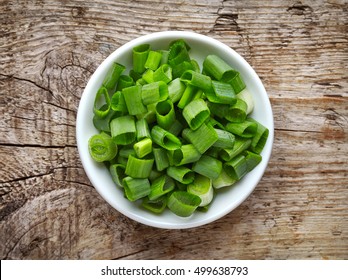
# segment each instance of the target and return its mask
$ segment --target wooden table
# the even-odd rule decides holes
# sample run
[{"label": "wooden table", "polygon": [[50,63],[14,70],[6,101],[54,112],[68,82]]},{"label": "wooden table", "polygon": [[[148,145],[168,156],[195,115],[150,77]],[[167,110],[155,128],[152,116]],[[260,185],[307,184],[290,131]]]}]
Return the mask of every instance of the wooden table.
[{"label": "wooden table", "polygon": [[[348,2],[344,0],[310,1],[224,1],[216,0],[194,1],[151,0],[137,1],[90,0],[78,1],[49,0],[31,1],[1,0],[0,5],[0,116],[0,215],[0,259],[348,259],[348,84],[347,80],[348,57]],[[105,203],[90,183],[79,160],[75,136],[76,115],[81,95],[88,80],[99,64],[112,52],[124,43],[141,35],[163,30],[190,30],[218,39],[239,52],[254,68],[263,82],[270,98],[274,114],[275,128],[274,148],[268,168],[262,180],[250,197],[237,209],[216,222],[195,229],[181,230],[168,230],[152,228],[130,220]]]}]

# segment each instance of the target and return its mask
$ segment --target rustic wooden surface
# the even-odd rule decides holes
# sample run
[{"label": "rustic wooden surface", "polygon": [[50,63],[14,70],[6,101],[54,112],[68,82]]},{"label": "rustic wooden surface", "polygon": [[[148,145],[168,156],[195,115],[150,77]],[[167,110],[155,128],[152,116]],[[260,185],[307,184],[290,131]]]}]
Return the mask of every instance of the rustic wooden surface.
[{"label": "rustic wooden surface", "polygon": [[[348,60],[348,2],[343,0],[311,1],[236,1],[207,0],[203,1],[170,0],[160,1],[149,0],[137,1],[89,0],[79,1],[39,0],[28,1],[0,0],[0,157],[0,259],[348,259]],[[163,230],[141,225],[123,216],[105,203],[92,186],[85,174],[78,156],[75,137],[75,120],[80,97],[89,78],[98,65],[113,51],[124,43],[141,35],[164,30],[192,30],[220,40],[236,50],[255,68],[267,90],[274,110],[275,128],[274,148],[269,166],[261,182],[251,196],[237,209],[214,223],[199,228],[186,230]]]}]

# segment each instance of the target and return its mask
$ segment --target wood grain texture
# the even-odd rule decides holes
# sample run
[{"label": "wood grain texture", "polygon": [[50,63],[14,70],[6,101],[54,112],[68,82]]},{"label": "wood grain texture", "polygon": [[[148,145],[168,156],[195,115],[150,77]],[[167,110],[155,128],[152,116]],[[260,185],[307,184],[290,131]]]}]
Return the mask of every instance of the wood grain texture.
[{"label": "wood grain texture", "polygon": [[[348,34],[348,2],[343,0],[311,1],[221,1],[168,1],[113,1],[109,0],[77,1],[39,0],[35,1],[1,0],[0,5],[0,192],[0,259],[348,259],[348,253]],[[214,223],[194,229],[184,230],[167,230],[151,228],[128,219],[105,203],[92,186],[84,172],[77,151],[75,136],[76,113],[81,95],[88,80],[99,64],[112,52],[124,43],[141,35],[164,30],[191,30],[220,40],[236,50],[252,65],[264,83],[272,104],[275,124],[275,139],[271,160],[264,176],[252,195],[237,209]]]}]

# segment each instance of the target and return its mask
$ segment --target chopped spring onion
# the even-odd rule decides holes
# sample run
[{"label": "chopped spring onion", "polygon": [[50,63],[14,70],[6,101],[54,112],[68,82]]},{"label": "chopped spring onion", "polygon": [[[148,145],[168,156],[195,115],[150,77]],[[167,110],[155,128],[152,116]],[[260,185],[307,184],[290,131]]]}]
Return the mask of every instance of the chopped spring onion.
[{"label": "chopped spring onion", "polygon": [[141,198],[145,197],[149,195],[151,191],[150,184],[149,180],[147,178],[141,179],[133,178],[128,176],[123,179],[123,184],[125,192],[127,199],[131,201],[135,201]]},{"label": "chopped spring onion", "polygon": [[112,110],[124,113],[126,113],[128,112],[124,97],[121,91],[117,91],[112,95],[111,100],[111,108]]},{"label": "chopped spring onion", "polygon": [[149,128],[148,123],[145,118],[140,118],[142,119],[137,120],[135,124],[136,126],[136,137],[137,141],[139,141],[145,138],[151,138],[150,132]]},{"label": "chopped spring onion", "polygon": [[155,112],[158,125],[165,129],[167,129],[171,127],[175,120],[175,111],[174,106],[171,100],[167,98],[167,100],[157,103]]},{"label": "chopped spring onion", "polygon": [[139,141],[140,142],[135,143],[133,147],[134,147],[135,152],[138,158],[142,158],[147,155],[151,153],[152,151],[152,140],[149,138],[145,138]]},{"label": "chopped spring onion", "polygon": [[246,113],[248,115],[253,111],[254,107],[254,102],[253,98],[251,94],[246,87],[245,89],[240,92],[237,97],[242,100],[247,104],[247,108]]},{"label": "chopped spring onion", "polygon": [[171,177],[177,181],[184,184],[188,184],[192,182],[193,181],[195,176],[193,171],[188,168],[183,166],[175,167],[177,166],[171,166],[167,168],[167,175]]},{"label": "chopped spring onion", "polygon": [[248,171],[248,168],[245,156],[240,154],[224,164],[224,168],[227,174],[232,178],[236,180],[240,180]]},{"label": "chopped spring onion", "polygon": [[210,91],[212,90],[212,86],[211,79],[210,77],[194,71],[192,70],[188,70],[184,72],[180,78],[184,83],[197,87],[203,90],[204,91]]},{"label": "chopped spring onion", "polygon": [[174,150],[180,147],[181,147],[181,140],[171,133],[157,125],[156,125],[152,128],[151,133],[151,135],[153,142],[167,150]]},{"label": "chopped spring onion", "polygon": [[162,148],[153,148],[153,153],[156,166],[156,167],[158,171],[162,171],[169,167],[169,162],[168,155],[166,150]]},{"label": "chopped spring onion", "polygon": [[109,161],[113,159],[116,155],[118,150],[117,145],[113,142],[111,137],[107,134],[103,132],[95,135],[90,138],[88,144],[89,148],[89,152],[91,156],[94,160],[98,162]]},{"label": "chopped spring onion", "polygon": [[197,150],[193,144],[186,144],[184,145],[183,145],[178,149],[171,151],[170,155],[171,159],[173,165],[177,166],[184,165],[190,163],[196,162],[201,156],[201,155]]},{"label": "chopped spring onion", "polygon": [[218,137],[217,141],[212,145],[215,147],[222,148],[224,149],[229,148],[233,148],[235,140],[235,136],[231,133],[227,131],[220,129],[216,129],[215,127],[216,134],[217,132]]},{"label": "chopped spring onion", "polygon": [[169,99],[174,103],[176,103],[180,99],[184,92],[186,88],[185,84],[179,79],[181,78],[177,78],[173,80],[168,84],[168,91]]},{"label": "chopped spring onion", "polygon": [[244,138],[250,138],[254,136],[256,134],[258,125],[254,122],[247,120],[243,121],[245,122],[237,123],[228,123],[226,126],[226,130],[234,134]]},{"label": "chopped spring onion", "polygon": [[150,45],[148,44],[142,44],[133,48],[133,70],[138,73],[143,73],[145,70],[145,64],[147,60],[148,54],[150,50]]},{"label": "chopped spring onion", "polygon": [[159,198],[164,195],[170,192],[175,189],[175,184],[174,180],[170,177],[166,175],[163,175],[155,179],[151,185],[151,192],[148,196],[150,200],[154,200]]},{"label": "chopped spring onion", "polygon": [[252,137],[251,147],[251,151],[256,152],[254,153],[260,154],[264,147],[266,143],[269,133],[269,132],[268,128],[264,127],[262,124],[251,118],[249,118],[249,120],[257,124],[257,130],[253,138]]},{"label": "chopped spring onion", "polygon": [[[94,114],[101,118],[102,118],[106,117],[109,112],[111,107],[111,103],[108,91],[107,91],[106,87],[103,86],[98,89],[94,102]],[[106,103],[107,106],[102,106]]]},{"label": "chopped spring onion", "polygon": [[198,128],[209,118],[210,114],[209,108],[208,107],[203,99],[195,99],[184,107],[183,112],[182,111],[183,116],[189,125],[192,130],[196,130]]},{"label": "chopped spring onion", "polygon": [[162,81],[166,83],[167,84],[172,81],[172,71],[171,67],[167,64],[163,64],[154,72],[153,76],[153,80],[156,81]]},{"label": "chopped spring onion", "polygon": [[151,172],[153,166],[154,160],[155,159],[139,159],[132,155],[129,155],[125,171],[125,174],[133,178],[148,178]]},{"label": "chopped spring onion", "polygon": [[202,155],[199,160],[194,163],[192,169],[192,170],[213,180],[219,177],[220,174],[222,169],[222,162],[219,160],[210,156],[204,155]]},{"label": "chopped spring onion", "polygon": [[198,205],[201,207],[206,206],[212,201],[214,194],[213,188],[212,185],[212,180],[209,178],[205,176],[198,174],[195,177],[194,182],[187,186],[187,192],[196,195],[200,197],[201,201],[202,202]]},{"label": "chopped spring onion", "polygon": [[117,91],[121,91],[124,88],[129,87],[135,85],[135,83],[132,77],[128,75],[121,75],[118,81],[116,89]]},{"label": "chopped spring onion", "polygon": [[235,103],[229,107],[229,108],[225,117],[228,121],[236,123],[240,123],[244,121],[246,119],[247,113],[246,115],[247,108],[247,104],[241,99],[237,98]]},{"label": "chopped spring onion", "polygon": [[122,180],[126,177],[125,170],[125,166],[122,164],[117,163],[119,164],[114,164],[110,165],[109,170],[113,181],[117,186],[122,187]]},{"label": "chopped spring onion", "polygon": [[115,89],[120,76],[125,71],[126,67],[118,63],[113,63],[112,67],[110,68],[103,81],[103,84],[107,90],[112,91],[116,90]]},{"label": "chopped spring onion", "polygon": [[245,153],[244,154],[247,166],[247,171],[249,172],[255,168],[261,161],[262,160],[262,156],[258,154],[254,153],[250,151],[245,151]]},{"label": "chopped spring onion", "polygon": [[141,91],[142,89],[140,85],[137,85],[126,88],[125,87],[122,91],[122,95],[123,93],[125,101],[127,108],[127,109],[130,115],[135,115],[145,113],[147,112],[147,110],[143,103],[142,104]]},{"label": "chopped spring onion", "polygon": [[123,145],[127,145],[131,143],[135,140],[136,136],[136,130],[134,118],[135,117],[128,115],[124,116],[123,116],[113,119],[110,123],[111,135],[114,140],[116,144]]},{"label": "chopped spring onion", "polygon": [[146,69],[150,69],[154,71],[157,69],[160,64],[162,57],[162,53],[157,51],[154,51],[150,50],[148,54],[147,59],[144,66]]},{"label": "chopped spring onion", "polygon": [[216,55],[211,54],[213,55],[208,55],[205,59],[203,63],[203,71],[214,78],[215,79],[219,81],[222,80],[224,81],[229,80],[235,76],[237,72],[229,65],[222,59]]},{"label": "chopped spring onion", "polygon": [[167,203],[168,208],[175,214],[182,217],[190,217],[200,204],[201,200],[199,196],[189,193],[185,191],[174,191],[169,197]]},{"label": "chopped spring onion", "polygon": [[232,148],[226,148],[221,150],[219,154],[221,158],[225,161],[229,161],[236,156],[242,152],[250,147],[251,143],[251,139],[244,139],[236,136],[234,144]]},{"label": "chopped spring onion", "polygon": [[214,81],[213,79],[212,84],[212,89],[214,90],[208,91],[206,93],[207,99],[211,102],[215,103],[224,104],[231,104],[235,103],[235,100],[236,96],[231,85],[227,83],[219,81]]},{"label": "chopped spring onion", "polygon": [[212,184],[214,189],[218,189],[229,186],[233,185],[237,180],[234,179],[227,174],[224,168],[222,168],[222,170],[219,176],[219,177],[212,181]]},{"label": "chopped spring onion", "polygon": [[156,214],[160,214],[166,209],[167,203],[167,198],[164,196],[161,197],[155,200],[151,200],[147,197],[145,197],[142,201],[141,206],[146,209]]}]

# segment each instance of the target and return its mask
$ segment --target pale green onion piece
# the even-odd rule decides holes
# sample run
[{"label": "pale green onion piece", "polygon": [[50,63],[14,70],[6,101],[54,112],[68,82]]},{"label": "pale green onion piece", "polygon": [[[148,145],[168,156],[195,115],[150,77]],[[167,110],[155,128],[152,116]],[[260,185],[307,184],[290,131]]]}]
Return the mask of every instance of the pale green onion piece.
[{"label": "pale green onion piece", "polygon": [[132,77],[128,75],[121,75],[119,79],[117,84],[116,91],[120,91],[124,88],[129,87],[135,85],[135,83]]},{"label": "pale green onion piece", "polygon": [[178,104],[177,105],[178,108],[182,109],[194,99],[195,93],[199,90],[197,87],[189,85],[187,85],[186,88],[183,93],[180,99]]},{"label": "pale green onion piece", "polygon": [[141,95],[141,86],[137,85],[126,88],[125,87],[122,91],[127,107],[127,109],[130,115],[134,115],[146,113],[147,111],[146,107],[143,105]]},{"label": "pale green onion piece", "polygon": [[110,123],[111,135],[114,140],[116,144],[125,145],[132,143],[135,140],[136,136],[136,129],[135,124],[134,117],[129,115],[125,115],[127,116],[123,116],[113,119]]},{"label": "pale green onion piece", "polygon": [[171,67],[167,64],[163,64],[154,72],[153,76],[153,80],[156,81],[162,81],[166,83],[167,85],[171,80],[172,82],[172,71]]},{"label": "pale green onion piece", "polygon": [[166,175],[162,175],[154,180],[151,185],[151,191],[148,197],[150,200],[154,200],[174,190],[175,186],[175,184],[174,180],[170,177]]},{"label": "pale green onion piece", "polygon": [[123,188],[122,181],[126,176],[125,171],[125,165],[118,163],[116,164],[114,164],[110,165],[109,169],[113,182],[118,186]]},{"label": "pale green onion piece", "polygon": [[158,125],[165,129],[169,129],[174,122],[176,118],[175,117],[175,111],[174,106],[171,100],[167,98],[167,100],[157,103],[156,108],[156,118]]},{"label": "pale green onion piece", "polygon": [[208,55],[203,62],[203,71],[214,78],[219,81],[224,79],[224,81],[229,80],[235,76],[237,72],[229,65],[222,59],[216,55],[211,54],[213,55]]},{"label": "pale green onion piece", "polygon": [[215,130],[218,136],[218,140],[215,142],[213,146],[216,147],[225,149],[228,148],[233,148],[235,140],[235,136],[231,133],[227,131],[220,129],[216,129],[215,127]]},{"label": "pale green onion piece", "polygon": [[153,166],[154,160],[155,159],[140,159],[133,156],[134,155],[129,155],[126,167],[125,174],[133,178],[148,178],[151,172]]},{"label": "pale green onion piece", "polygon": [[121,91],[117,91],[112,95],[111,100],[111,108],[112,110],[124,113],[127,113],[128,111],[123,94],[122,95]]},{"label": "pale green onion piece", "polygon": [[151,191],[150,184],[149,180],[147,178],[141,179],[133,178],[128,176],[123,179],[123,184],[126,196],[129,201],[135,201],[141,198],[148,196]]},{"label": "pale green onion piece", "polygon": [[192,143],[199,152],[199,153],[203,154],[218,140],[218,136],[216,132],[213,127],[209,124],[207,124],[203,123],[198,129],[194,131],[190,129],[187,128],[183,130],[182,134],[183,138]]},{"label": "pale green onion piece", "polygon": [[233,184],[238,181],[234,179],[227,174],[224,168],[223,168],[219,176],[219,177],[212,181],[213,188],[215,189],[219,189],[225,187],[233,185]]},{"label": "pale green onion piece", "polygon": [[134,149],[138,158],[142,158],[147,155],[151,153],[152,151],[152,140],[148,138],[145,138],[134,144]]},{"label": "pale green onion piece", "polygon": [[126,68],[125,66],[114,62],[112,66],[107,73],[103,81],[103,85],[107,88],[107,90],[111,91],[111,92],[115,90],[117,83],[121,75],[124,71]]},{"label": "pale green onion piece", "polygon": [[142,78],[141,78],[136,81],[136,85],[140,85],[141,86],[147,84],[147,82]]},{"label": "pale green onion piece", "polygon": [[242,100],[247,104],[247,108],[246,113],[248,115],[253,111],[254,107],[254,102],[253,98],[251,94],[246,87],[245,89],[240,92],[237,97]]},{"label": "pale green onion piece", "polygon": [[204,155],[202,155],[200,159],[192,165],[192,170],[195,172],[205,176],[213,180],[217,178],[220,174],[222,169],[222,162],[219,160],[210,156]]},{"label": "pale green onion piece", "polygon": [[94,160],[98,162],[109,161],[113,159],[116,155],[118,150],[117,145],[113,142],[111,137],[107,134],[102,132],[102,133],[94,135],[89,139],[88,144],[89,153]]},{"label": "pale green onion piece", "polygon": [[167,203],[167,198],[164,196],[161,197],[155,200],[149,200],[148,196],[147,198],[146,196],[142,201],[141,206],[146,209],[156,214],[160,214],[166,209]]},{"label": "pale green onion piece", "polygon": [[171,166],[166,169],[167,175],[180,182],[180,183],[187,184],[191,183],[194,179],[194,172],[190,169],[186,167],[182,166],[177,167],[175,166]]},{"label": "pale green onion piece", "polygon": [[162,148],[153,148],[153,154],[156,166],[156,168],[158,171],[162,171],[169,167],[169,158],[168,160],[167,150],[166,150]]},{"label": "pale green onion piece", "polygon": [[174,150],[180,147],[181,147],[181,140],[171,133],[157,125],[156,125],[152,128],[151,133],[151,135],[153,142],[167,150]]},{"label": "pale green onion piece", "polygon": [[245,138],[250,138],[256,135],[258,125],[254,122],[252,121],[246,120],[240,123],[228,123],[225,128],[226,128],[226,130],[234,134],[235,135]]},{"label": "pale green onion piece", "polygon": [[138,120],[137,120],[135,124],[136,124],[136,137],[137,141],[139,141],[145,138],[149,138],[151,137],[149,128],[148,123],[145,118],[143,118]]},{"label": "pale green onion piece", "polygon": [[250,150],[258,154],[260,154],[262,151],[267,141],[269,133],[269,129],[262,125],[262,124],[251,118],[247,119],[257,124],[257,130],[253,138],[252,139]]},{"label": "pale green onion piece", "polygon": [[199,88],[203,90],[204,92],[213,90],[212,89],[211,77],[210,79],[210,77],[194,71],[192,70],[188,70],[184,72],[180,78],[182,82],[186,83]]},{"label": "pale green onion piece", "polygon": [[210,102],[222,104],[231,104],[235,103],[236,96],[231,85],[227,83],[218,81],[212,80],[212,91],[209,91],[205,92],[207,98]]},{"label": "pale green onion piece", "polygon": [[182,114],[183,116],[189,125],[192,130],[196,130],[198,128],[209,118],[210,114],[209,108],[203,99],[196,99],[191,102],[184,107]]},{"label": "pale green onion piece", "polygon": [[148,69],[143,73],[142,78],[142,80],[146,82],[144,83],[153,83],[154,81],[154,71],[150,69]]},{"label": "pale green onion piece", "polygon": [[138,73],[143,73],[145,70],[145,65],[150,49],[150,45],[148,44],[142,44],[133,48],[133,53],[132,51],[133,59],[133,70]]},{"label": "pale green onion piece", "polygon": [[247,104],[241,99],[237,98],[235,103],[229,107],[227,114],[225,116],[226,119],[231,122],[238,123],[245,121],[247,114]]},{"label": "pale green onion piece", "polygon": [[201,200],[199,196],[189,193],[185,191],[174,191],[169,197],[167,203],[168,208],[172,211],[175,215],[183,217],[190,217],[200,204]]},{"label": "pale green onion piece", "polygon": [[196,174],[193,183],[189,184],[187,188],[187,192],[196,195],[200,197],[201,201],[202,202],[198,205],[201,207],[206,206],[213,200],[214,193],[212,185],[212,180],[209,178],[205,176],[198,174]]},{"label": "pale green onion piece", "polygon": [[247,151],[244,152],[244,154],[247,166],[247,171],[249,172],[255,168],[261,161],[262,160],[262,156],[260,155],[247,150]]},{"label": "pale green onion piece", "polygon": [[201,157],[201,155],[197,150],[193,144],[187,144],[183,145],[178,149],[171,151],[170,155],[173,165],[179,166],[195,162]]},{"label": "pale green onion piece", "polygon": [[236,180],[240,180],[248,171],[248,167],[244,156],[240,154],[229,161],[224,163],[224,168],[227,174],[232,178]]},{"label": "pale green onion piece", "polygon": [[234,146],[231,148],[222,149],[219,154],[221,158],[225,161],[229,161],[233,158],[238,155],[242,152],[250,147],[251,143],[251,139],[247,139],[236,137],[235,139]]},{"label": "pale green onion piece", "polygon": [[168,95],[170,100],[174,103],[175,103],[180,100],[186,88],[186,85],[179,79],[181,78],[177,78],[173,80],[168,84]]},{"label": "pale green onion piece", "polygon": [[[111,103],[108,91],[106,87],[102,86],[98,90],[94,100],[94,104],[93,111],[94,109],[94,114],[101,118],[103,118],[107,116],[111,108]],[[106,104],[108,106],[102,106]]]},{"label": "pale green onion piece", "polygon": [[152,51],[150,50],[148,54],[148,56],[144,66],[145,66],[146,69],[150,69],[154,71],[157,69],[161,62],[162,57],[162,53],[157,51]]}]

